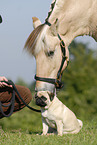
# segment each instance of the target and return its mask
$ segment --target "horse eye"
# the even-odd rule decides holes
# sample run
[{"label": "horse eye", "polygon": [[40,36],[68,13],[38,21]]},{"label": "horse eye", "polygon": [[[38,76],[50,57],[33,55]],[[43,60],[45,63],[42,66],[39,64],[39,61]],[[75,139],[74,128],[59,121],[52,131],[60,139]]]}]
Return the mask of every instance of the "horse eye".
[{"label": "horse eye", "polygon": [[48,56],[53,56],[54,55],[54,51],[50,51],[46,54],[48,54]]}]

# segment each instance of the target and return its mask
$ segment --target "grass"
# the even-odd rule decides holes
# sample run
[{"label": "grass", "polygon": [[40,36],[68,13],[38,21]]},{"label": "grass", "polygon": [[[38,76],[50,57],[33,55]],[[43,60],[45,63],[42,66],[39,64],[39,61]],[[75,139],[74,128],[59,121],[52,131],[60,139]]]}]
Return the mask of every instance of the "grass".
[{"label": "grass", "polygon": [[81,131],[77,134],[69,135],[71,134],[61,136],[53,135],[47,136],[35,135],[38,133],[39,135],[42,131],[42,127],[41,114],[39,113],[35,113],[26,108],[24,108],[24,109],[16,113],[10,117],[8,118],[4,118],[0,120],[0,127],[1,125],[0,132],[0,145],[56,145],[78,145],[97,145],[97,117],[93,118],[90,119],[92,120],[85,120],[81,118],[78,119],[81,119],[83,122],[83,127]]},{"label": "grass", "polygon": [[65,145],[63,144],[68,145],[97,145],[97,124],[96,120],[97,118],[91,121],[88,121],[84,122],[84,125],[81,131],[77,134],[69,135],[71,134],[67,135],[60,136],[54,135],[46,136],[36,135],[37,133],[41,133],[41,129],[43,128],[38,128],[38,132],[32,131],[32,132],[28,130],[16,129],[18,130],[13,129],[15,130],[10,130],[4,129],[6,130],[0,129],[0,135],[1,133],[0,140],[0,145],[56,145],[54,144],[59,145]]},{"label": "grass", "polygon": [[95,124],[91,125],[91,123],[85,123],[85,124],[83,128],[78,134],[68,135],[63,135],[62,137],[60,136],[55,135],[45,136],[36,135],[35,133],[31,133],[31,134],[28,132],[21,132],[20,130],[14,131],[5,131],[1,130],[0,143],[0,145],[56,145],[54,144],[59,145],[65,145],[63,144],[68,145],[97,145],[97,127],[95,123],[96,122],[91,122]]}]

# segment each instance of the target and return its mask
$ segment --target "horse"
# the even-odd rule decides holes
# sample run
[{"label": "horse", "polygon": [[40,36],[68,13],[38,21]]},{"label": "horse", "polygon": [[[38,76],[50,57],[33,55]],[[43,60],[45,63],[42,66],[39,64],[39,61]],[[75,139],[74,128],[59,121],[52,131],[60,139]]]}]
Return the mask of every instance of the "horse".
[{"label": "horse", "polygon": [[[36,61],[36,91],[43,91],[47,90],[51,92],[55,92],[55,90],[56,86],[60,87],[60,81],[63,70],[66,68],[69,60],[69,52],[68,48],[71,42],[78,36],[88,35],[92,36],[97,42],[97,0],[53,0],[51,4],[51,7],[47,17],[44,24],[42,24],[40,20],[36,17],[33,17],[33,25],[34,29],[33,31],[28,38],[25,44],[24,48],[31,54],[35,57]],[[64,56],[62,50],[62,49],[64,49]],[[55,83],[52,82],[55,81]]]}]

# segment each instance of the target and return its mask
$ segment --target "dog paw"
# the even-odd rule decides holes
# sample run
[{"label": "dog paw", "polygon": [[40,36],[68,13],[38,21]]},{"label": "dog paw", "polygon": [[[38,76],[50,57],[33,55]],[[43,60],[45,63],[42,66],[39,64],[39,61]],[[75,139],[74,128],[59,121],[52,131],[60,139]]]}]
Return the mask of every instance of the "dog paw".
[{"label": "dog paw", "polygon": [[41,136],[46,135],[48,134],[42,133]]},{"label": "dog paw", "polygon": [[38,133],[35,135],[41,135],[43,133]]},{"label": "dog paw", "polygon": [[47,136],[52,135],[54,135],[54,133],[47,133]]},{"label": "dog paw", "polygon": [[58,134],[58,136],[62,136],[62,134]]}]

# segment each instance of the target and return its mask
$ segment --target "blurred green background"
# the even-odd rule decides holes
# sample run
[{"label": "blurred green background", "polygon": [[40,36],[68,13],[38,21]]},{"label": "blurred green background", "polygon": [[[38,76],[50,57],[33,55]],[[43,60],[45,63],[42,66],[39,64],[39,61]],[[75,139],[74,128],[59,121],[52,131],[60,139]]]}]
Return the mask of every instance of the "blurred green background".
[{"label": "blurred green background", "polygon": [[[73,41],[69,48],[70,54],[70,61],[68,66],[64,72],[62,78],[63,83],[64,81],[64,87],[61,91],[57,92],[57,97],[68,107],[76,114],[77,118],[81,119],[82,121],[91,120],[97,116],[97,73],[96,75],[97,69],[97,51],[90,48],[88,48],[88,45],[80,43],[75,43],[75,41]],[[3,130],[9,130],[18,131],[19,129],[23,131],[25,131],[29,133],[36,132],[34,133],[40,132],[42,131],[42,127],[41,114],[32,111],[27,108],[25,108],[20,111],[14,114],[10,117],[8,118],[4,118],[0,120],[0,125]],[[26,86],[31,90],[32,94],[33,95],[34,95],[34,91],[35,83],[33,83],[29,85],[20,78],[19,78],[16,83],[17,84]],[[32,102],[29,104],[32,106],[39,109],[34,103],[33,99]]]}]

